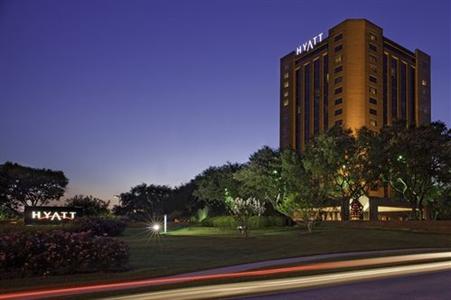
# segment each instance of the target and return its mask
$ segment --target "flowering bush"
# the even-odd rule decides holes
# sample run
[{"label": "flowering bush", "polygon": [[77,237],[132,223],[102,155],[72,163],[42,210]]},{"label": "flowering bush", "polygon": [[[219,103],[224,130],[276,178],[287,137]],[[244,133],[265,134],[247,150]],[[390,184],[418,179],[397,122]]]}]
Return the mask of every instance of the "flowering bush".
[{"label": "flowering bush", "polygon": [[231,196],[227,189],[225,191],[225,203],[229,211],[232,215],[238,221],[240,230],[247,239],[248,235],[249,223],[249,218],[252,216],[259,216],[264,213],[265,209],[264,204],[255,198],[251,197],[247,199],[236,197],[235,198]]},{"label": "flowering bush", "polygon": [[32,276],[41,275],[56,275],[100,271],[119,271],[125,269],[128,261],[128,246],[123,242],[112,238],[95,236],[89,232],[84,232],[78,233],[56,230],[44,232],[39,231],[33,232],[17,232],[0,235],[0,278]]},{"label": "flowering bush", "polygon": [[82,218],[76,221],[72,227],[69,230],[73,232],[90,232],[94,235],[101,236],[117,236],[121,234],[125,230],[126,226],[126,222],[121,219],[117,218],[88,217]]}]

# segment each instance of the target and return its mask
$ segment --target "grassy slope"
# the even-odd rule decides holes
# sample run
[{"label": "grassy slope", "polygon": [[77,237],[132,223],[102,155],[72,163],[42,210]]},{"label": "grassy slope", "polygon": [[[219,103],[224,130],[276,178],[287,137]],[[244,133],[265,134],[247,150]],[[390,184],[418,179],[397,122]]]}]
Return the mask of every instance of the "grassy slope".
[{"label": "grassy slope", "polygon": [[251,236],[247,241],[233,231],[223,231],[212,228],[188,228],[180,229],[160,238],[151,238],[140,228],[128,228],[122,238],[130,245],[130,271],[121,273],[114,273],[104,274],[100,273],[65,276],[56,276],[45,278],[29,278],[0,281],[0,289],[25,289],[34,286],[48,286],[58,284],[71,285],[83,282],[118,280],[158,276],[211,268],[228,265],[276,258],[311,255],[311,254],[383,249],[430,247],[451,247],[451,235],[417,233],[387,230],[342,228],[331,226],[324,226],[319,228],[312,234],[304,234],[295,229],[269,229],[250,232]]}]

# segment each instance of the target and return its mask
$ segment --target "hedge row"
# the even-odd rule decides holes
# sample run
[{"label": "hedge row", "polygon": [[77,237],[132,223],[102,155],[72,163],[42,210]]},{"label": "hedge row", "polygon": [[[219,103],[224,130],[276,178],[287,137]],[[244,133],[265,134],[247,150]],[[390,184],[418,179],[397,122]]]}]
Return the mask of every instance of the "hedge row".
[{"label": "hedge row", "polygon": [[119,271],[125,269],[128,261],[128,246],[123,242],[113,238],[96,236],[89,232],[83,232],[79,233],[71,232],[66,232],[59,230],[52,231],[18,232],[0,235],[0,278],[22,277],[40,275],[57,275],[101,271]]},{"label": "hedge row", "polygon": [[97,217],[86,217],[75,220],[74,222],[60,225],[50,225],[28,226],[21,224],[4,224],[0,225],[0,234],[3,234],[19,232],[27,232],[48,231],[59,230],[69,232],[90,232],[94,235],[101,236],[119,236],[125,229],[127,225],[124,219],[119,218]]},{"label": "hedge row", "polygon": [[121,219],[117,218],[88,217],[87,217],[86,218],[82,218],[76,221],[73,225],[69,225],[68,230],[72,232],[90,232],[95,235],[100,236],[117,236],[121,234],[125,229],[127,225],[126,222]]},{"label": "hedge row", "polygon": [[[286,219],[281,216],[253,216],[249,218],[249,229],[255,229],[269,227],[278,227],[286,225]],[[231,216],[218,216],[214,217],[207,218],[201,222],[202,226],[213,227],[225,228],[230,229],[235,229],[240,225],[235,218]]]}]

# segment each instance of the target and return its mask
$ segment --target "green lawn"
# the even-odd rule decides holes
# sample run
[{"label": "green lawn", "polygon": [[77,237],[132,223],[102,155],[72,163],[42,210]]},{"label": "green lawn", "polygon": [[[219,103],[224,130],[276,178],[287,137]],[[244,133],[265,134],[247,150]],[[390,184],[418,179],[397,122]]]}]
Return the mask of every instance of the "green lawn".
[{"label": "green lawn", "polygon": [[0,281],[0,290],[24,289],[36,286],[72,285],[83,282],[97,282],[159,276],[229,265],[270,259],[326,253],[386,249],[431,247],[442,247],[451,248],[451,235],[417,233],[404,231],[369,229],[344,228],[331,225],[323,225],[310,235],[294,228],[255,230],[251,232],[250,238],[246,240],[234,231],[214,228],[192,227],[179,229],[159,238],[152,237],[142,228],[128,228],[120,238],[128,243],[130,247],[130,271],[119,273],[98,273],[23,279],[5,280]]}]

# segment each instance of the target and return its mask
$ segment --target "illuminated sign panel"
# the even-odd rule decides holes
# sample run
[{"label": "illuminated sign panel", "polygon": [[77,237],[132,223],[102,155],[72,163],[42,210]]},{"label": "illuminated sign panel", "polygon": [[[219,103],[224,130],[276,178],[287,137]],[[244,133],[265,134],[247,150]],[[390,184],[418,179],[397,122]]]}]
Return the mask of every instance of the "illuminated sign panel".
[{"label": "illuminated sign panel", "polygon": [[76,208],[64,207],[58,207],[42,206],[40,207],[25,207],[24,216],[24,221],[26,225],[42,225],[59,224],[72,221],[81,216],[80,210]]},{"label": "illuminated sign panel", "polygon": [[299,55],[307,52],[313,49],[318,43],[322,42],[324,33],[319,33],[319,34],[315,36],[311,39],[298,46],[296,49],[296,55]]}]

